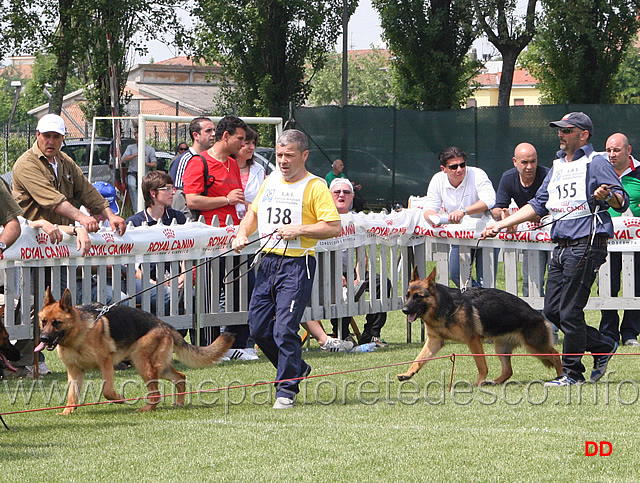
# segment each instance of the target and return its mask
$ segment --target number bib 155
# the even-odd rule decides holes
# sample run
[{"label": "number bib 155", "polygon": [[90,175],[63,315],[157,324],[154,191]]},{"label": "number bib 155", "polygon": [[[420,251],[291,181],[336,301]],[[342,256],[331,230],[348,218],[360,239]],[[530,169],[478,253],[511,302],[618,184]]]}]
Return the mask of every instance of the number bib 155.
[{"label": "number bib 155", "polygon": [[582,159],[570,162],[566,162],[562,160],[554,160],[553,173],[547,189],[550,196],[545,206],[555,220],[561,217],[564,219],[577,219],[591,214],[590,208],[587,202],[586,183],[587,169],[590,159],[584,157]]}]

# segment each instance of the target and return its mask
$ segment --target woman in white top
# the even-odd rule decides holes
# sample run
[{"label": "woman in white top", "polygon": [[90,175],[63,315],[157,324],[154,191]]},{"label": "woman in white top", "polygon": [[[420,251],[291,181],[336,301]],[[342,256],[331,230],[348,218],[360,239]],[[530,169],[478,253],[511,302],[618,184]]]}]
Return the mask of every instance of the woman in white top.
[{"label": "woman in white top", "polygon": [[242,220],[247,209],[258,193],[260,187],[266,176],[264,168],[254,160],[254,154],[258,141],[258,133],[254,130],[250,128],[246,131],[246,144],[241,148],[236,156],[236,160],[241,173],[241,183],[244,191],[245,203],[242,205],[236,205],[238,216]]}]

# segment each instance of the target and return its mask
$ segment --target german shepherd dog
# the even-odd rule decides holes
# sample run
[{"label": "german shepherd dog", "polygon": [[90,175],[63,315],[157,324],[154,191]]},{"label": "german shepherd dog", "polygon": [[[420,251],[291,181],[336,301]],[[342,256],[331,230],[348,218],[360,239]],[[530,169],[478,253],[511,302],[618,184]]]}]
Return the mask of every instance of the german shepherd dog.
[{"label": "german shepherd dog", "polygon": [[[426,328],[427,338],[423,348],[407,372],[397,376],[400,381],[408,380],[419,371],[429,358],[435,356],[447,340],[466,343],[473,354],[484,354],[482,342],[484,338],[494,339],[496,354],[511,354],[517,346],[524,345],[528,351],[537,354],[554,354],[537,356],[545,366],[555,368],[559,377],[562,371],[561,359],[552,344],[551,328],[542,315],[516,296],[500,290],[488,288],[471,288],[462,294],[459,289],[451,288],[435,283],[436,269],[425,279],[420,279],[416,268],[407,292],[403,311],[408,317],[408,321],[412,322],[417,318],[421,318]],[[510,356],[499,356],[502,368],[500,376],[492,382],[498,384],[507,381],[513,374]],[[485,355],[474,356],[478,372],[478,379],[474,385],[487,383],[486,379],[488,372]]]},{"label": "german shepherd dog", "polygon": [[[185,392],[185,375],[172,366],[172,353],[175,352],[178,359],[189,367],[198,368],[211,366],[220,359],[233,343],[233,336],[224,334],[208,347],[199,347],[188,344],[174,328],[148,313],[131,307],[118,305],[111,307],[107,313],[99,317],[103,304],[95,303],[85,306],[73,307],[70,291],[66,288],[59,302],[55,300],[47,287],[43,309],[39,312],[40,326],[40,343],[35,349],[36,353],[45,348],[52,350],[57,347],[59,356],[67,368],[69,385],[67,406],[73,406],[77,404],[85,370],[99,368],[102,374],[104,397],[109,400],[123,399],[113,388],[114,365],[127,358],[137,370],[148,388],[147,404],[137,411],[149,411],[155,408],[161,398],[157,383],[159,378],[170,380],[175,386],[178,393]],[[184,394],[177,396],[176,406],[184,405]],[[67,407],[60,414],[67,415],[73,412],[76,407]]]},{"label": "german shepherd dog", "polygon": [[12,372],[17,372],[16,368],[8,361],[18,361],[21,357],[21,352],[10,342],[9,335],[2,321],[2,317],[4,312],[4,305],[0,307],[0,379],[4,376],[3,372],[5,369]]}]

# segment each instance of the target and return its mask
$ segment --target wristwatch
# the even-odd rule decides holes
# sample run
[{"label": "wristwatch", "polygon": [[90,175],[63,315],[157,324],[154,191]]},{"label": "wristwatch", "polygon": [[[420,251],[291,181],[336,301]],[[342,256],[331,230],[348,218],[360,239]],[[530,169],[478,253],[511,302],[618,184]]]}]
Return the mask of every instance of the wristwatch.
[{"label": "wristwatch", "polygon": [[468,213],[467,208],[465,207],[461,208],[460,211],[462,211],[464,215],[467,215]]},{"label": "wristwatch", "polygon": [[604,201],[608,203],[613,197],[614,196],[612,191],[611,191],[608,196],[607,195],[604,199]]},{"label": "wristwatch", "polygon": [[4,253],[4,252],[7,248],[6,244],[4,242],[0,242],[0,253]]}]

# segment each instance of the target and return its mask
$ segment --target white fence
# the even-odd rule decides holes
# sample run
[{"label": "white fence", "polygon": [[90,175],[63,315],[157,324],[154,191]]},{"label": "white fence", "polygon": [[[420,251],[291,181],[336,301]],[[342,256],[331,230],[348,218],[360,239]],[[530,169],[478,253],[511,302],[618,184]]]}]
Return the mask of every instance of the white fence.
[{"label": "white fence", "polygon": [[[199,266],[187,274],[182,290],[176,278],[158,288],[155,314],[177,328],[230,325],[246,323],[249,297],[248,277],[242,277],[234,284],[222,284],[220,273],[229,273],[235,265],[243,262],[257,250],[258,243],[251,245],[240,256],[227,252],[238,227],[217,228],[197,222],[180,225],[129,228],[124,236],[119,237],[106,228],[91,236],[93,246],[90,255],[83,258],[75,249],[75,239],[66,236],[61,245],[51,245],[46,235],[23,224],[22,236],[0,259],[0,275],[4,275],[5,324],[13,339],[33,338],[33,316],[41,307],[46,286],[51,285],[54,298],[59,298],[66,285],[77,303],[90,303],[92,288],[98,301],[106,303],[110,292],[114,302],[136,292],[135,275],[137,265],[143,269],[143,288],[151,287],[148,275],[151,263],[163,262],[168,275],[176,275],[184,268],[192,268],[206,260],[224,254],[221,258]],[[447,283],[450,243],[460,245],[460,279],[466,279],[471,261],[470,252],[476,245],[481,223],[470,219],[468,224],[432,228],[425,223],[419,210],[412,209],[388,214],[363,214],[343,215],[343,236],[320,243],[317,249],[317,270],[311,302],[305,313],[305,320],[324,319],[401,309],[413,265],[425,276],[426,262],[436,262],[439,283]],[[548,232],[532,231],[521,241],[510,240],[516,237],[502,232],[499,239],[481,241],[485,286],[493,286],[495,254],[491,247],[501,248],[507,292],[518,293],[518,277],[522,256],[529,258],[529,294],[538,294],[543,282],[538,276],[539,250],[551,251],[554,246],[548,241]],[[633,282],[633,252],[640,240],[629,221],[638,219],[616,221],[617,240],[610,242],[609,251],[622,251],[623,265],[621,297],[610,297],[608,261],[599,271],[600,295],[589,300],[587,309],[614,309],[637,308]],[[344,249],[346,252],[346,274],[358,268],[361,281],[369,271],[369,290],[356,302],[355,297],[356,287],[348,281],[345,296],[342,281]],[[390,297],[384,289],[375,294],[376,273],[383,281],[388,278],[393,289]],[[140,308],[151,311],[151,291],[141,294]],[[543,297],[532,295],[524,299],[535,308],[542,309]],[[225,294],[223,304],[219,295],[223,285]],[[168,308],[163,302],[166,291],[169,301]],[[131,299],[125,303],[135,306],[137,301]],[[242,274],[248,269],[246,264],[239,269]],[[83,295],[76,301],[79,290]],[[238,300],[234,311],[233,300]]]}]

